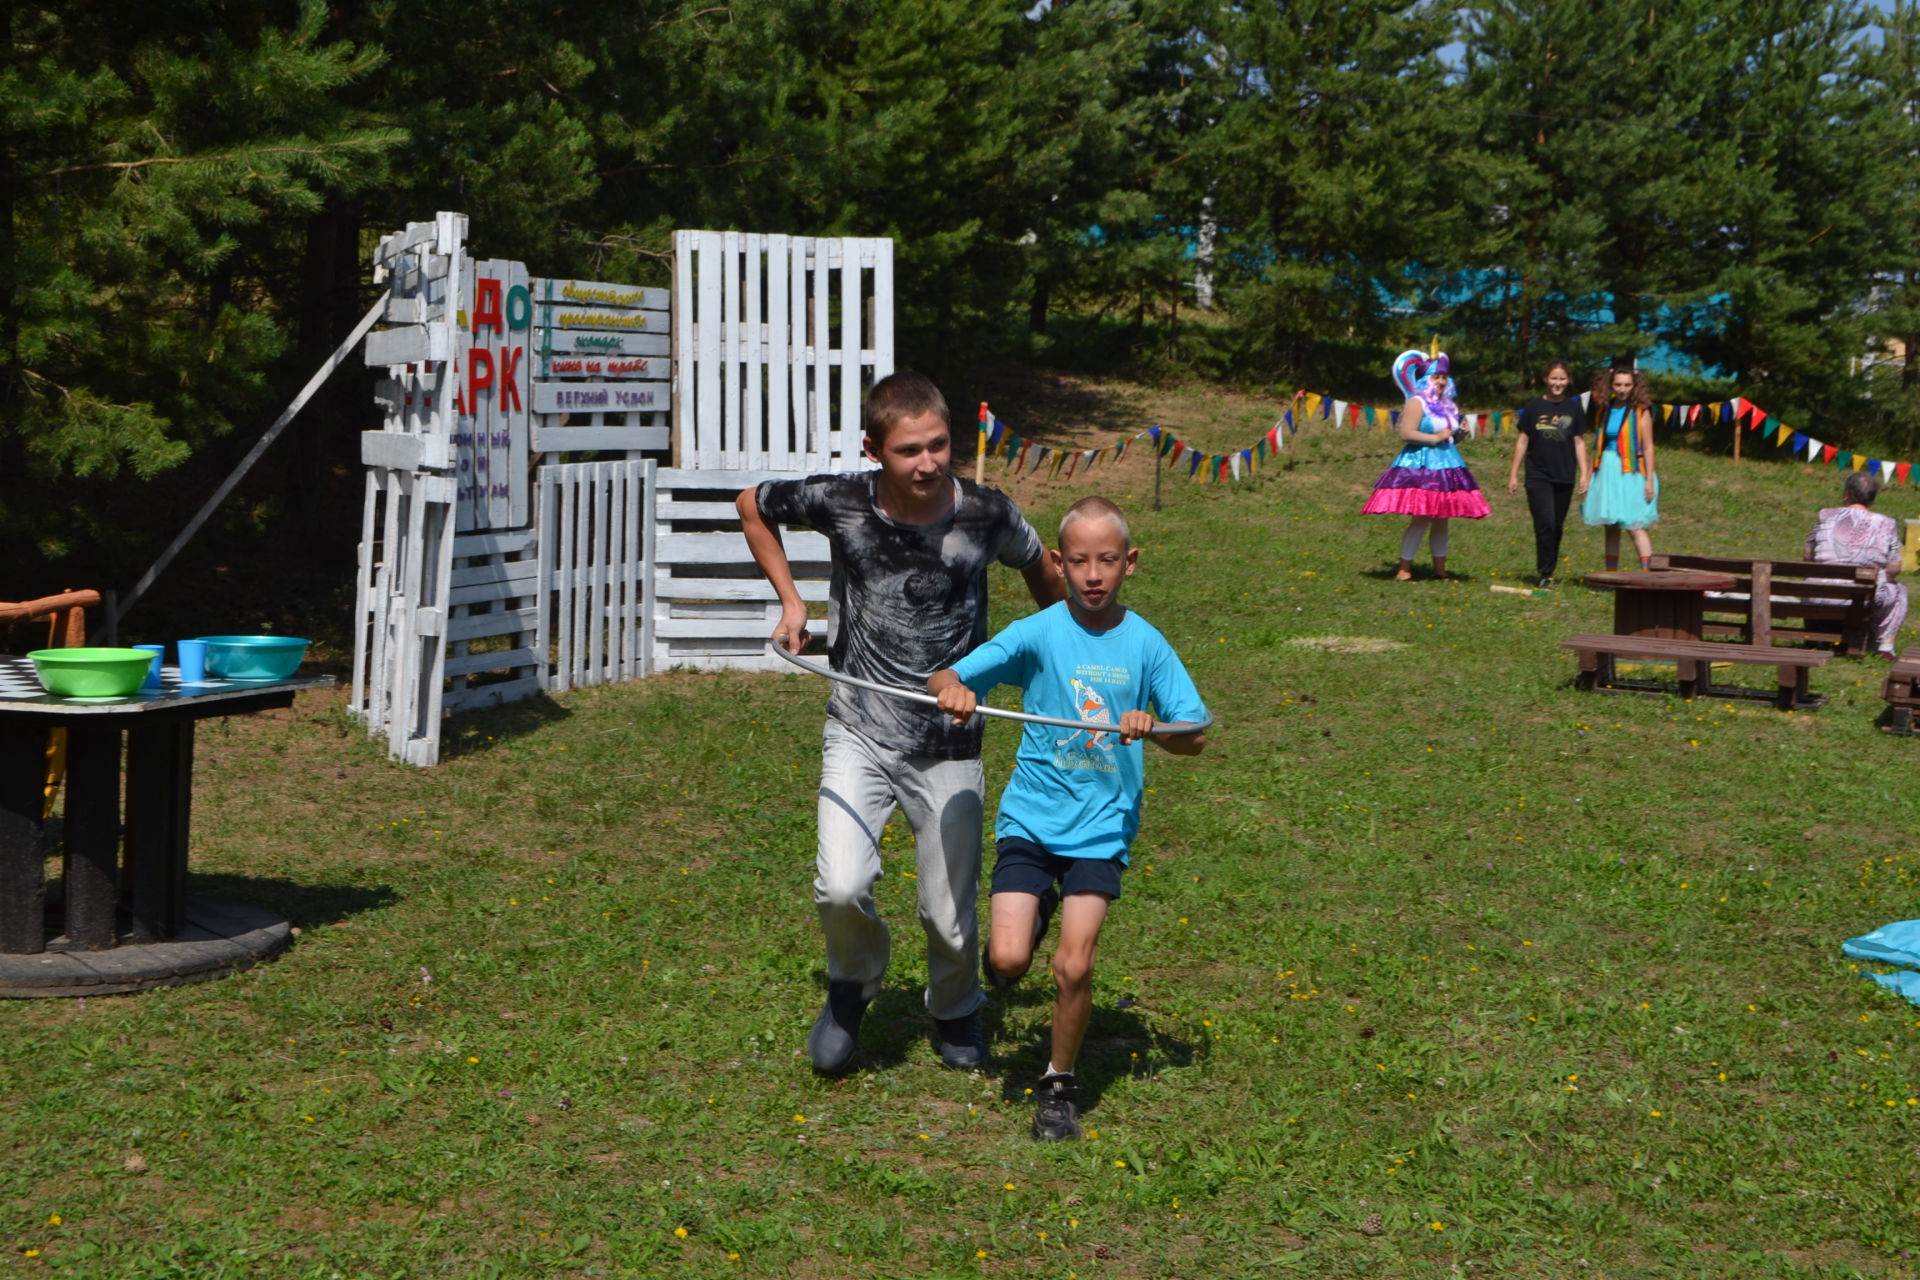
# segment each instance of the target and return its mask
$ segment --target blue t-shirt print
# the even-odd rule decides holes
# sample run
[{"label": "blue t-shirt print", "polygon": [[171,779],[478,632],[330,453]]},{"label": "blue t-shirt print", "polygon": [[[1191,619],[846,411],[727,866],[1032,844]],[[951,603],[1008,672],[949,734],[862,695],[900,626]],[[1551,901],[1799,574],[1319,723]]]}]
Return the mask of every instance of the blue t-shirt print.
[{"label": "blue t-shirt print", "polygon": [[[1179,657],[1158,630],[1130,610],[1118,627],[1099,633],[1081,627],[1064,601],[1012,624],[954,666],[957,675],[980,695],[1003,683],[1022,688],[1024,709],[1035,714],[1116,726],[1125,710],[1150,710],[1165,722],[1200,722],[1208,713]],[[1023,734],[1014,771],[1001,798],[995,836],[1025,838],[1059,856],[1124,859],[1138,827],[1144,776],[1143,743],[1122,744],[1117,733],[1028,723]]]}]

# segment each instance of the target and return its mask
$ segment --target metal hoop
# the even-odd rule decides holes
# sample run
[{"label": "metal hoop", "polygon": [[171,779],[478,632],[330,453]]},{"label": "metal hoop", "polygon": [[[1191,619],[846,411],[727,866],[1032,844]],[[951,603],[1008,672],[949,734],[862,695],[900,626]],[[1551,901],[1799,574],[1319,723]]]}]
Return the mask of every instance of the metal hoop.
[{"label": "metal hoop", "polygon": [[[808,662],[789,652],[781,642],[784,637],[776,636],[767,642],[768,650],[803,671],[849,685],[909,701],[937,707],[937,700],[933,695],[872,682]],[[1101,733],[1119,734],[1118,724],[1072,720],[977,705],[976,714],[994,718]],[[1182,735],[1203,732],[1216,722],[1210,716],[1202,722],[1176,725],[1156,721],[1149,731],[1149,736]]]}]

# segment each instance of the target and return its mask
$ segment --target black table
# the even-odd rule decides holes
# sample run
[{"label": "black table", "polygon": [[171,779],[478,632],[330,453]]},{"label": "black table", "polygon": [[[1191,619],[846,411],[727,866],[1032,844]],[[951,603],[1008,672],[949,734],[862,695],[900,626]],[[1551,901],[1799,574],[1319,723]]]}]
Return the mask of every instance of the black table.
[{"label": "black table", "polygon": [[[333,683],[331,677],[298,677],[272,682],[220,682],[181,687],[176,669],[166,668],[161,689],[110,701],[64,699],[44,693],[27,658],[0,656],[0,956],[92,951],[165,942],[183,933],[187,923],[186,877],[189,851],[194,725],[200,720],[290,706],[299,690]],[[67,729],[63,929],[49,935],[42,832],[48,729]],[[125,814],[122,820],[122,745],[124,734]]]}]

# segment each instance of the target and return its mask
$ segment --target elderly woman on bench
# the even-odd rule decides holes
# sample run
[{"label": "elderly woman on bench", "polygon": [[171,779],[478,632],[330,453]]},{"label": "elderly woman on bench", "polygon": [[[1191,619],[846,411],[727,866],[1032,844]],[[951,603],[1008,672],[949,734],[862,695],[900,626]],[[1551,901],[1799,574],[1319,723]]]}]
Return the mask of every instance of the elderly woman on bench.
[{"label": "elderly woman on bench", "polygon": [[1863,470],[1848,474],[1844,487],[1844,506],[1822,509],[1806,542],[1806,559],[1817,563],[1868,565],[1878,568],[1876,591],[1870,612],[1878,655],[1889,660],[1895,656],[1897,635],[1909,609],[1906,587],[1896,580],[1901,570],[1898,524],[1892,517],[1870,510],[1880,490],[1880,480]]}]

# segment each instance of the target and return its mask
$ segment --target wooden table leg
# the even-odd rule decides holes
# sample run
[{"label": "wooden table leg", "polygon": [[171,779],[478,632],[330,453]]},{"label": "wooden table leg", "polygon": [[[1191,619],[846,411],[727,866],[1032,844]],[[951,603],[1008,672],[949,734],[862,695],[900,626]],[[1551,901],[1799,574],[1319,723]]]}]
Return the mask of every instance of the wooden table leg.
[{"label": "wooden table leg", "polygon": [[44,728],[30,727],[15,720],[0,726],[0,953],[31,954],[44,951],[45,890],[42,836],[47,733]]},{"label": "wooden table leg", "polygon": [[193,726],[192,721],[129,729],[127,757],[127,812],[125,882],[131,942],[155,942],[177,934],[183,923],[193,756]]},{"label": "wooden table leg", "polygon": [[116,729],[76,723],[69,727],[68,767],[65,833],[65,895],[66,935],[72,946],[89,949],[111,948],[117,941],[118,863],[120,836],[120,732]]}]

